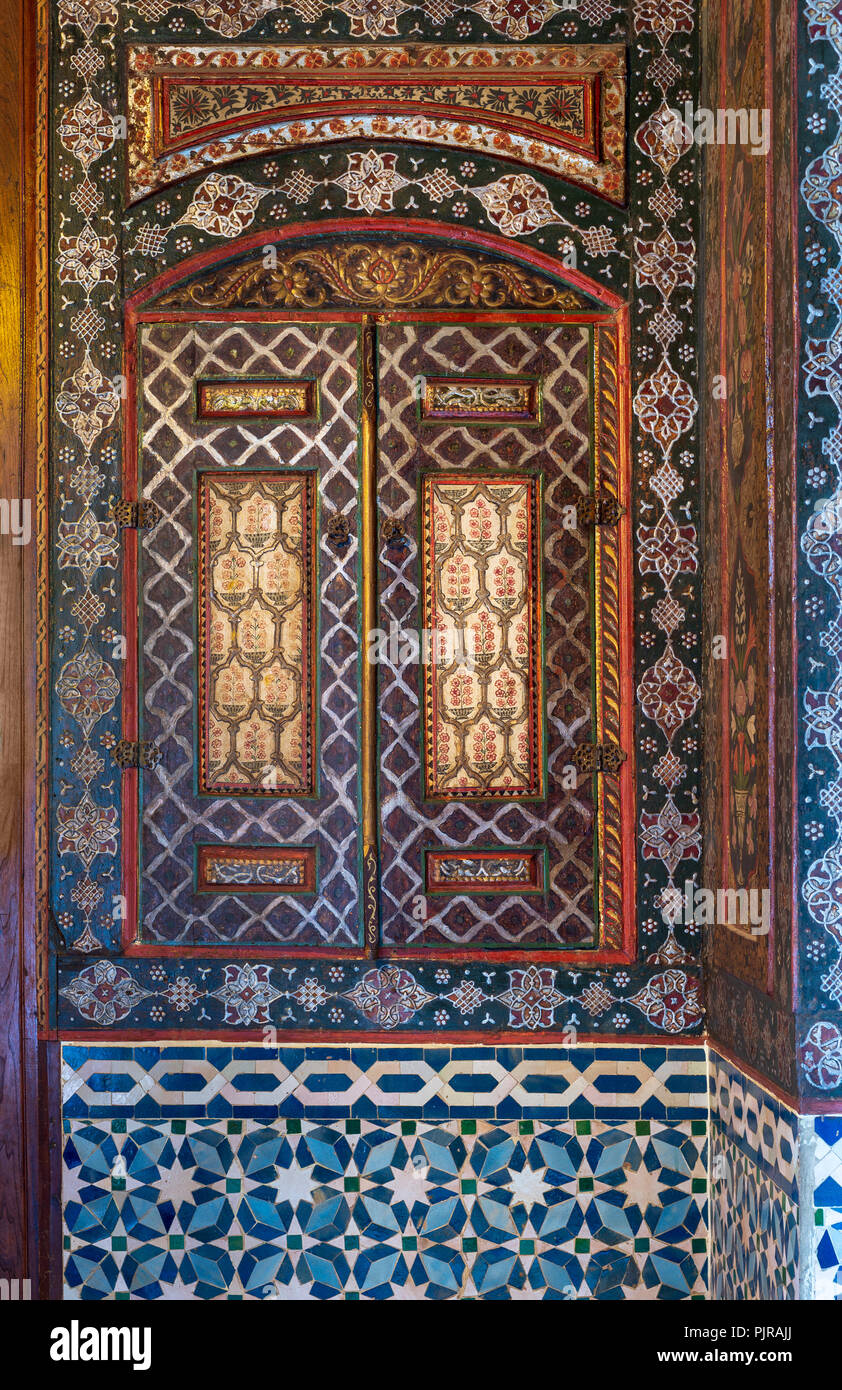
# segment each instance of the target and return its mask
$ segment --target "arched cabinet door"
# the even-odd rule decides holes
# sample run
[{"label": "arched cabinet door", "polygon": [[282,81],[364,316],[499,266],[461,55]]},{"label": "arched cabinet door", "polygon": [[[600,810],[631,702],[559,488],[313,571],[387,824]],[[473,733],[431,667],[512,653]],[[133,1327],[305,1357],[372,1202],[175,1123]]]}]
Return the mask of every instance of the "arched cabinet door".
[{"label": "arched cabinet door", "polygon": [[594,327],[585,323],[534,320],[527,322],[392,322],[378,329],[378,499],[383,521],[378,571],[382,650],[379,703],[382,885],[381,940],[391,946],[595,949],[622,937],[621,911],[610,871],[619,836],[617,792],[603,796],[604,778],[592,775],[597,745],[611,745],[622,762],[616,700],[606,696],[603,662],[603,624],[617,621],[617,459],[600,459],[594,391],[600,366]]},{"label": "arched cabinet door", "polygon": [[627,501],[620,428],[620,340],[614,324],[580,315],[403,314],[240,317],[231,311],[200,319],[157,315],[138,325],[137,448],[122,515],[130,644],[123,739],[124,946],[130,951],[215,946],[379,953],[546,951],[617,959],[627,946],[629,885],[623,883],[622,789],[630,780],[620,685],[624,636],[622,553]]}]

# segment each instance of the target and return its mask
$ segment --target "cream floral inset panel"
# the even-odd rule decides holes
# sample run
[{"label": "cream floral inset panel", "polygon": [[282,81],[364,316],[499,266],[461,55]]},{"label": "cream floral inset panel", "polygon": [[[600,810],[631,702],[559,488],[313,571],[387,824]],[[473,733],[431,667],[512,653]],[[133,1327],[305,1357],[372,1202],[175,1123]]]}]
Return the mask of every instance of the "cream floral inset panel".
[{"label": "cream floral inset panel", "polygon": [[540,654],[539,481],[537,477],[459,475],[446,477],[428,475],[424,480],[422,557],[425,627],[429,634],[429,659],[425,667],[425,794],[431,798],[541,797],[543,793],[542,683]]},{"label": "cream floral inset panel", "polygon": [[200,536],[199,614],[201,626],[200,663],[199,775],[202,792],[312,796],[315,790],[314,638],[315,634],[314,554],[315,474],[277,476],[204,474],[197,483]]}]

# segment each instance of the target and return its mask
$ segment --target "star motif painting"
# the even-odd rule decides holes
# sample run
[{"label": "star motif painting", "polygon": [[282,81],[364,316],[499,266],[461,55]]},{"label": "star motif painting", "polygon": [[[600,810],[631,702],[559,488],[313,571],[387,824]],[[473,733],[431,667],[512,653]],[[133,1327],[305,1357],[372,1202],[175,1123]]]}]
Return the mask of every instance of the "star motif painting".
[{"label": "star motif painting", "polygon": [[390,211],[394,207],[394,193],[407,185],[407,181],[396,169],[397,155],[390,153],[381,155],[373,150],[363,153],[349,155],[347,172],[335,182],[346,191],[346,207],[352,211],[362,211],[371,214],[377,211]]}]

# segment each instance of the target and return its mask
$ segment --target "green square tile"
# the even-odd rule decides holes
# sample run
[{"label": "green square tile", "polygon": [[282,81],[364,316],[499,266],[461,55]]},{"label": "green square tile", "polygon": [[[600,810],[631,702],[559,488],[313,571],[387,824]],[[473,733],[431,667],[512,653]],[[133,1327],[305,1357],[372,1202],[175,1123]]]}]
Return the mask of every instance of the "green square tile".
[{"label": "green square tile", "polygon": [[574,1253],[589,1253],[590,1249],[590,1240],[587,1238],[576,1238],[574,1241]]},{"label": "green square tile", "polygon": [[698,1237],[691,1240],[691,1253],[704,1253],[708,1247],[705,1238]]},{"label": "green square tile", "polygon": [[241,1134],[243,1130],[243,1122],[240,1120],[228,1120],[226,1125],[227,1133],[232,1135]]},{"label": "green square tile", "polygon": [[521,1239],[519,1242],[519,1253],[525,1255],[533,1255],[535,1252],[535,1242],[531,1239]]},{"label": "green square tile", "polygon": [[361,1121],[358,1119],[349,1119],[345,1122],[346,1134],[361,1134]]},{"label": "green square tile", "polygon": [[584,1192],[592,1192],[594,1189],[594,1179],[591,1177],[582,1177],[577,1180],[577,1186],[579,1191]]},{"label": "green square tile", "polygon": [[287,1236],[287,1248],[290,1250],[294,1250],[299,1251],[303,1249],[303,1237],[298,1234],[291,1234]]},{"label": "green square tile", "polygon": [[240,1294],[235,1294],[229,1293],[227,1296],[227,1301],[244,1301],[244,1295]]},{"label": "green square tile", "polygon": [[823,1209],[815,1209],[814,1222],[816,1226],[824,1226],[824,1218]]},{"label": "green square tile", "polygon": [[530,1135],[534,1133],[534,1122],[527,1120],[520,1121],[518,1126],[520,1135]]},{"label": "green square tile", "polygon": [[463,1194],[470,1195],[475,1195],[477,1190],[477,1184],[475,1179],[462,1179],[460,1182],[460,1189]]},{"label": "green square tile", "polygon": [[302,1131],[302,1121],[298,1118],[290,1118],[286,1120],[286,1129],[288,1134],[300,1134]]},{"label": "green square tile", "polygon": [[346,1301],[360,1301],[360,1293],[355,1291],[350,1291],[345,1294]]},{"label": "green square tile", "polygon": [[577,1120],[575,1123],[575,1131],[577,1135],[589,1135],[591,1132],[591,1121]]},{"label": "green square tile", "polygon": [[125,1117],[118,1117],[113,1120],[111,1125],[112,1133],[127,1133],[127,1121]]},{"label": "green square tile", "polygon": [[476,1253],[478,1243],[476,1237],[471,1237],[467,1236],[461,1238],[461,1248],[464,1253]]},{"label": "green square tile", "polygon": [[231,1251],[244,1250],[244,1235],[233,1235],[228,1237],[227,1244],[227,1248]]},{"label": "green square tile", "polygon": [[707,1122],[704,1120],[693,1120],[691,1123],[691,1135],[704,1135],[707,1131]]},{"label": "green square tile", "polygon": [[403,1236],[401,1242],[401,1249],[408,1252],[417,1251],[417,1237],[411,1236]]},{"label": "green square tile", "polygon": [[225,1189],[226,1193],[237,1193],[241,1191],[242,1183],[240,1179],[226,1179],[225,1184]]},{"label": "green square tile", "polygon": [[171,1250],[183,1250],[185,1246],[185,1236],[182,1234],[174,1234],[169,1236],[168,1245]]},{"label": "green square tile", "polygon": [[477,1131],[477,1124],[476,1120],[470,1119],[463,1119],[460,1123],[460,1131],[462,1134],[475,1135]]},{"label": "green square tile", "polygon": [[113,1236],[111,1240],[111,1247],[112,1251],[127,1251],[127,1237],[123,1236]]},{"label": "green square tile", "polygon": [[126,1188],[126,1179],[121,1177],[115,1177],[111,1179],[111,1191],[124,1191]]},{"label": "green square tile", "polygon": [[635,1123],[635,1133],[638,1135],[645,1136],[650,1134],[651,1130],[651,1122],[647,1120],[637,1120]]},{"label": "green square tile", "polygon": [[171,1121],[171,1133],[178,1135],[182,1135],[186,1133],[187,1124],[185,1120],[176,1119]]},{"label": "green square tile", "polygon": [[115,1292],[114,1297],[115,1301],[129,1301],[130,1297],[130,1294],[128,1290],[124,1291],[119,1291]]},{"label": "green square tile", "polygon": [[641,1238],[639,1237],[634,1239],[634,1250],[641,1253],[648,1252],[650,1247],[650,1242],[648,1238]]},{"label": "green square tile", "polygon": [[358,1192],[360,1189],[360,1178],[357,1176],[346,1176],[343,1180],[344,1191],[349,1192]]},{"label": "green square tile", "polygon": [[416,1121],[406,1120],[401,1122],[400,1126],[401,1128],[401,1133],[405,1135],[414,1135],[416,1132]]},{"label": "green square tile", "polygon": [[694,1193],[705,1193],[707,1190],[707,1183],[705,1178],[696,1178],[691,1181],[691,1191]]},{"label": "green square tile", "polygon": [[346,1236],[344,1239],[344,1250],[351,1251],[359,1250],[360,1246],[360,1240],[359,1236]]},{"label": "green square tile", "polygon": [[68,1234],[63,1237],[63,1248],[69,1251],[71,1248],[71,1238]]}]

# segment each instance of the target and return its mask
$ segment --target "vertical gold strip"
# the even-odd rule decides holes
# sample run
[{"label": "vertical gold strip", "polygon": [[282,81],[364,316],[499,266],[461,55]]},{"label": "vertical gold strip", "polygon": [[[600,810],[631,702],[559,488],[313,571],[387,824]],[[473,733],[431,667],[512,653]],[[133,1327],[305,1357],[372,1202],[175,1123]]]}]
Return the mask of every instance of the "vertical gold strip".
[{"label": "vertical gold strip", "polygon": [[361,785],[363,852],[362,876],[363,920],[363,942],[366,953],[372,959],[377,956],[379,943],[378,883],[379,875],[377,808],[377,751],[376,724],[377,702],[377,666],[370,658],[370,634],[377,626],[377,589],[376,438],[377,416],[376,383],[376,330],[374,317],[363,315],[361,332],[361,377],[362,399],[361,440],[361,512],[360,541],[362,657],[361,702]]}]

